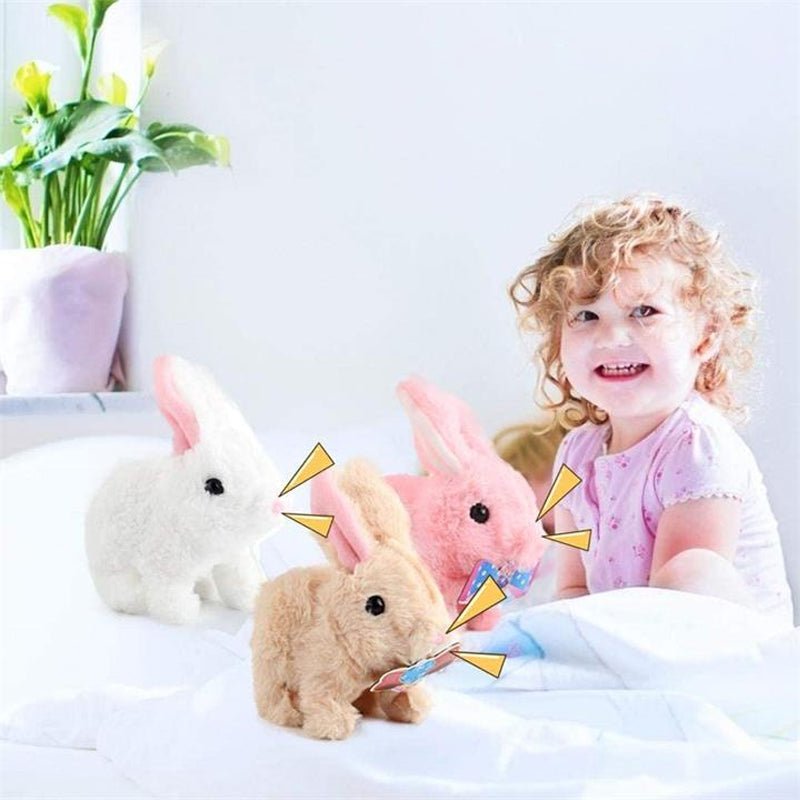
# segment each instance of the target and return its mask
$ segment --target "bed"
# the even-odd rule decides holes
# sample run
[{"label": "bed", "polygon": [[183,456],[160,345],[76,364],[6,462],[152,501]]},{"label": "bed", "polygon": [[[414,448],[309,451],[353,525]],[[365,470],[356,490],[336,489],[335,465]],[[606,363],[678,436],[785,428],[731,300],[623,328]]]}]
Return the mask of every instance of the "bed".
[{"label": "bed", "polygon": [[[4,797],[581,797],[795,798],[800,795],[800,635],[719,600],[640,587],[548,604],[541,591],[521,603],[510,603],[501,623],[493,632],[463,634],[465,649],[513,653],[497,681],[461,662],[427,679],[436,699],[431,716],[418,727],[364,719],[347,742],[317,742],[259,720],[252,701],[248,658],[249,620],[244,614],[207,605],[198,624],[181,629],[109,612],[94,594],[83,557],[82,518],[93,489],[118,459],[168,450],[166,438],[94,437],[50,444],[10,457],[0,464],[2,495],[2,678],[0,698],[0,784]],[[387,472],[413,470],[414,457],[402,418],[319,436],[336,460],[365,454]],[[312,535],[289,523],[261,549],[267,575],[322,560]],[[318,439],[305,432],[265,432],[263,440],[287,478]],[[308,510],[303,486],[289,497],[295,511]]]}]

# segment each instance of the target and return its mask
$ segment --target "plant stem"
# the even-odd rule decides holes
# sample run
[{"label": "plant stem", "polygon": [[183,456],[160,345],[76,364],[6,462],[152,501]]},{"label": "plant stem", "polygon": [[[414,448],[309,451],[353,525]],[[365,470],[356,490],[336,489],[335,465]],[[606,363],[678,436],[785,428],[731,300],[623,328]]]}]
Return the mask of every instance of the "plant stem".
[{"label": "plant stem", "polygon": [[38,230],[38,225],[33,215],[30,203],[29,193],[27,187],[21,187],[21,193],[24,202],[23,213],[24,217],[23,220],[25,231],[26,241],[30,242],[29,246],[36,247],[40,247],[40,240]]},{"label": "plant stem", "polygon": [[64,225],[65,227],[63,240],[66,240],[74,229],[75,220],[77,212],[78,178],[78,167],[74,162],[70,162],[67,166],[65,177],[64,196],[65,211],[64,214]]},{"label": "plant stem", "polygon": [[109,192],[101,210],[98,224],[95,230],[95,239],[98,243],[94,246],[100,248],[112,215],[112,210],[118,194],[123,183],[131,167],[131,164],[126,164],[122,169],[120,174]]},{"label": "plant stem", "polygon": [[102,189],[102,185],[109,165],[109,161],[103,161],[95,164],[95,168],[99,174],[96,190],[92,192],[92,202],[89,227],[88,226],[87,240],[91,242],[95,240],[98,228],[98,210],[100,206],[100,200]]},{"label": "plant stem", "polygon": [[99,191],[100,183],[102,180],[102,172],[98,169],[93,177],[91,185],[87,189],[79,217],[72,235],[72,243],[78,245],[82,243],[81,240],[86,223],[89,218],[91,209],[94,199],[94,194]]},{"label": "plant stem", "polygon": [[[103,161],[98,164],[96,168],[99,169],[101,178],[101,186],[107,172],[110,162],[106,161]],[[98,210],[101,191],[96,192],[94,199],[93,215],[96,219],[97,210]]]},{"label": "plant stem", "polygon": [[135,115],[144,99],[149,88],[151,78],[146,78],[144,85],[142,88],[140,95],[135,105],[132,110]]},{"label": "plant stem", "polygon": [[97,245],[98,250],[102,248],[110,224],[126,196],[134,184],[142,174],[142,170],[138,170],[134,176],[130,180],[114,204],[99,233]]},{"label": "plant stem", "polygon": [[44,178],[43,192],[43,196],[41,216],[41,236],[42,246],[45,247],[50,243],[50,182],[51,174]]},{"label": "plant stem", "polygon": [[57,173],[51,174],[52,182],[50,187],[52,196],[51,200],[53,220],[53,236],[54,242],[62,243],[64,236],[64,223],[61,188]]},{"label": "plant stem", "polygon": [[84,67],[84,73],[81,88],[80,97],[80,101],[86,100],[88,97],[88,85],[90,77],[92,63],[94,55],[96,42],[99,30],[93,28],[92,30],[89,49],[86,61]]}]

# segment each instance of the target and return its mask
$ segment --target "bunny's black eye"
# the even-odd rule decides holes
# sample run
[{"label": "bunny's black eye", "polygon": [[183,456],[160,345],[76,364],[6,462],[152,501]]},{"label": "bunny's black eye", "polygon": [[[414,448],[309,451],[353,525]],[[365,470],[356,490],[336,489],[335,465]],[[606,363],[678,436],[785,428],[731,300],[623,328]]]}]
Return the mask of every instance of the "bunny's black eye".
[{"label": "bunny's black eye", "polygon": [[475,503],[470,509],[470,516],[476,523],[483,524],[488,521],[490,514],[489,509],[482,503]]},{"label": "bunny's black eye", "polygon": [[385,612],[385,604],[383,598],[377,595],[373,595],[368,598],[366,602],[365,609],[367,611],[375,617]]},{"label": "bunny's black eye", "polygon": [[205,491],[212,495],[219,495],[224,493],[224,488],[222,482],[217,478],[209,478],[205,483]]}]

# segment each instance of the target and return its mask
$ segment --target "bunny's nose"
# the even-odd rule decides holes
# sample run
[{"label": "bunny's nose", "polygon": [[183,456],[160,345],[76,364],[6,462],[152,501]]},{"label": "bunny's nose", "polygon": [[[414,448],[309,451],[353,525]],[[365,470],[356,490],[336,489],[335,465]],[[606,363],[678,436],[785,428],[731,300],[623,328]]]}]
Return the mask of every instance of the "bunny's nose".
[{"label": "bunny's nose", "polygon": [[273,514],[278,515],[282,513],[285,508],[284,503],[280,499],[276,499],[273,503],[271,507]]}]

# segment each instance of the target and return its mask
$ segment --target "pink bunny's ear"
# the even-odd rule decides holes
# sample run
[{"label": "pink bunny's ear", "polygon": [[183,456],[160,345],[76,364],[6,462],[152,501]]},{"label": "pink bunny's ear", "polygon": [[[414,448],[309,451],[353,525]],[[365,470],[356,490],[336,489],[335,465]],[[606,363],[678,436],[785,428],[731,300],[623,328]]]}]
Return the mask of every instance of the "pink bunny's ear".
[{"label": "pink bunny's ear", "polygon": [[194,411],[178,390],[173,379],[171,356],[160,356],[154,362],[154,376],[155,394],[160,411],[173,429],[173,450],[176,455],[180,455],[197,444],[200,438],[199,425]]},{"label": "pink bunny's ear", "polygon": [[423,466],[429,472],[449,474],[458,474],[475,455],[493,452],[491,444],[481,429],[470,408],[458,398],[417,377],[413,377],[400,383],[397,388],[397,394],[409,417],[414,433],[415,446]]},{"label": "pink bunny's ear", "polygon": [[326,541],[332,546],[336,560],[347,572],[352,572],[358,564],[366,560],[371,552],[371,544],[356,510],[350,500],[338,487],[332,469],[315,477],[311,485],[311,505],[313,513],[334,515],[334,519]]},{"label": "pink bunny's ear", "polygon": [[496,451],[491,441],[486,435],[479,423],[472,409],[460,398],[452,397],[455,404],[455,409],[459,419],[459,429],[465,445],[474,453],[486,455],[494,455]]}]

